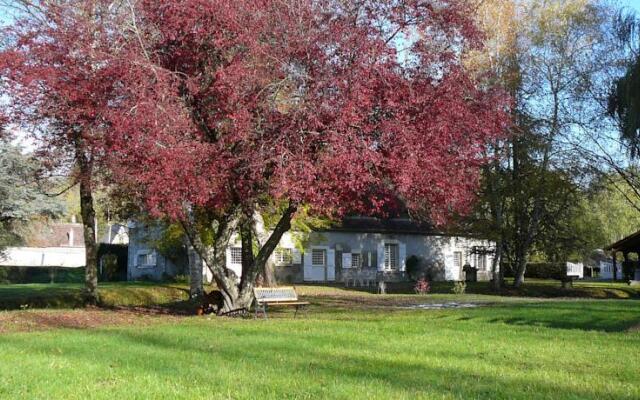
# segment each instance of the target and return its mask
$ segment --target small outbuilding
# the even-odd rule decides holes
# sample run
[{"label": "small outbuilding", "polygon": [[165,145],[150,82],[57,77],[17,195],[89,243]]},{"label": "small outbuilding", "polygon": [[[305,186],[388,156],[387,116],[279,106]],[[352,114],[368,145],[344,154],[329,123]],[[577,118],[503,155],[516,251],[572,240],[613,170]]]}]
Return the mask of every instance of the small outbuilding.
[{"label": "small outbuilding", "polygon": [[[634,252],[640,260],[640,231],[637,232],[622,239],[604,248],[604,250],[611,253],[613,260],[613,266],[612,270],[613,274],[613,279],[618,279],[623,277],[617,277],[617,267],[616,269],[617,254],[622,253],[624,259],[623,268],[623,274],[626,268],[627,271],[631,270],[629,278],[634,282],[640,283],[640,269],[637,261],[633,261],[630,256]],[[624,267],[626,264],[627,268]]]}]

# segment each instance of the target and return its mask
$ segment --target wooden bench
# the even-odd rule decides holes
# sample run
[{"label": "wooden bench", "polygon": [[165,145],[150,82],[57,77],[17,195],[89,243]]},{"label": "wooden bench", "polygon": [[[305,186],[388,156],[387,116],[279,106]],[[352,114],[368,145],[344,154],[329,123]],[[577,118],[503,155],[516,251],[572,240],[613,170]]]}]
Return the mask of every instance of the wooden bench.
[{"label": "wooden bench", "polygon": [[267,309],[270,306],[290,306],[295,307],[295,311],[294,318],[295,318],[299,309],[305,307],[311,303],[299,300],[294,287],[278,287],[276,288],[254,288],[254,299],[255,318],[257,318],[259,313],[261,312],[266,320],[268,318]]}]

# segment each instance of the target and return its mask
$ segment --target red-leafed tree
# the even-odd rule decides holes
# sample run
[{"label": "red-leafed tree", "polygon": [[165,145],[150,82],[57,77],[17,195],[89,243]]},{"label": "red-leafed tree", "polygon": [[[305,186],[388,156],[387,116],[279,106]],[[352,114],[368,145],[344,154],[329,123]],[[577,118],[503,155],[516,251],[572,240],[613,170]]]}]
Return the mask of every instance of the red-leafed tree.
[{"label": "red-leafed tree", "polygon": [[84,229],[84,241],[86,249],[86,301],[94,304],[97,300],[97,247],[95,237],[93,194],[97,165],[103,153],[102,139],[105,126],[104,111],[109,102],[113,81],[108,75],[107,61],[109,34],[114,29],[107,29],[107,5],[96,1],[69,0],[45,2],[14,1],[10,12],[22,7],[22,12],[11,25],[2,30],[3,47],[0,53],[0,75],[2,79],[3,110],[9,122],[32,133],[32,138],[38,146],[37,152],[47,168],[56,173],[71,173],[74,184],[79,184],[81,213]]},{"label": "red-leafed tree", "polygon": [[[249,305],[255,280],[301,205],[315,213],[337,218],[346,213],[387,214],[405,207],[414,214],[442,224],[452,212],[465,212],[472,201],[485,144],[502,134],[507,118],[507,98],[487,87],[483,87],[462,68],[461,58],[465,51],[482,44],[465,0],[278,0],[188,0],[165,2],[142,0],[130,8],[125,38],[112,64],[120,73],[121,90],[110,120],[112,126],[109,147],[115,176],[145,203],[150,212],[180,221],[195,248],[210,269],[224,296],[226,310]],[[275,203],[281,212],[268,237],[256,246],[255,213]],[[232,231],[238,231],[242,242],[242,277],[225,267],[225,248]]]}]

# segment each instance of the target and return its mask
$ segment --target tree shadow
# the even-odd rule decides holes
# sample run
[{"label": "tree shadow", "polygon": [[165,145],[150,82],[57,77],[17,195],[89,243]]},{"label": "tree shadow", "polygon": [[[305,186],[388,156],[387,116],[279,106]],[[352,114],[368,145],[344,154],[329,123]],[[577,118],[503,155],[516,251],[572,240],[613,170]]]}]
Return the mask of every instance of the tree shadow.
[{"label": "tree shadow", "polygon": [[529,303],[505,306],[499,305],[492,308],[490,313],[483,312],[479,315],[468,314],[457,319],[466,321],[480,319],[492,323],[501,323],[520,326],[545,327],[557,329],[610,332],[620,332],[627,331],[640,322],[640,301],[620,300],[601,301],[595,302],[577,302]]}]

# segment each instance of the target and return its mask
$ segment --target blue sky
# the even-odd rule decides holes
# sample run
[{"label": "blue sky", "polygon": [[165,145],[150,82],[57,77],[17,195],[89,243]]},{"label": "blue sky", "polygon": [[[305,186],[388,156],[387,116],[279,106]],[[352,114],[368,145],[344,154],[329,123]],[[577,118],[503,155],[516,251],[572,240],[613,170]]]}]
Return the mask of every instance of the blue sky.
[{"label": "blue sky", "polygon": [[636,9],[639,13],[640,11],[640,0],[622,0],[622,4],[625,4]]}]

